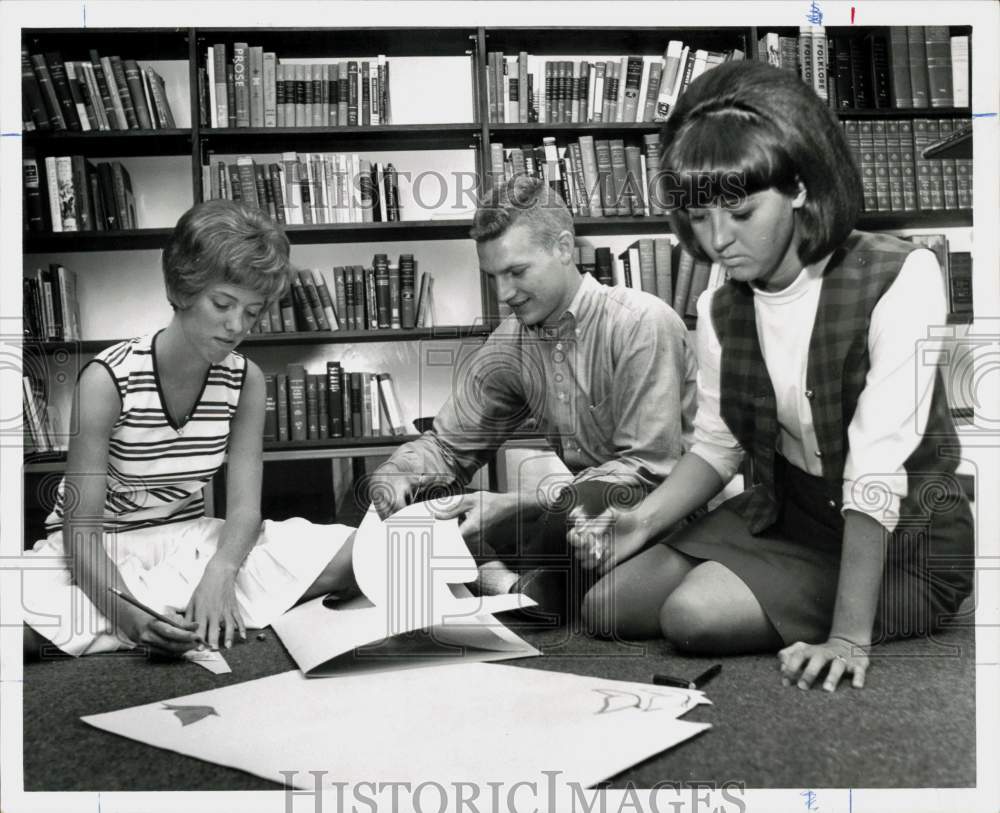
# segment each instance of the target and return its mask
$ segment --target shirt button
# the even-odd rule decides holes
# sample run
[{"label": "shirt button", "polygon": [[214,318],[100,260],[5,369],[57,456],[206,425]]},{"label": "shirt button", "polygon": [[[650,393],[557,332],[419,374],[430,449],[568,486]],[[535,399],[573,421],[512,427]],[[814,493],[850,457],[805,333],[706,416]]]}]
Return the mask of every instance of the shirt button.
[{"label": "shirt button", "polygon": [[562,401],[563,400],[565,400],[565,396],[564,393],[558,393],[558,399]]},{"label": "shirt button", "polygon": [[806,398],[810,398],[810,399],[814,397],[814,391],[810,389],[806,389],[804,394]]},{"label": "shirt button", "polygon": [[563,363],[565,360],[565,356],[562,352],[557,352],[553,354],[552,359],[554,363],[559,364]]},{"label": "shirt button", "polygon": [[556,350],[561,351],[563,348],[563,344],[560,342],[556,344]]},{"label": "shirt button", "polygon": [[822,456],[822,451],[817,449],[814,453],[817,458],[821,458]]},{"label": "shirt button", "polygon": [[561,374],[557,373],[554,377],[554,379],[557,383],[561,383],[565,377]]},{"label": "shirt button", "polygon": [[838,506],[837,505],[835,500],[829,500],[828,504],[830,508],[834,509]]}]

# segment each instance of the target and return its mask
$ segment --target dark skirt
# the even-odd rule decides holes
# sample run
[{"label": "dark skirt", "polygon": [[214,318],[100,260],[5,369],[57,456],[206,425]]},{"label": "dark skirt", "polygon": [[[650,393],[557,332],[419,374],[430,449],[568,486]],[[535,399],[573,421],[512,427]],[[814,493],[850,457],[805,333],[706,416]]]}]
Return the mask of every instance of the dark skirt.
[{"label": "dark skirt", "polygon": [[[778,521],[759,535],[751,535],[739,510],[745,495],[734,497],[700,520],[664,538],[663,543],[689,556],[721,563],[746,583],[786,645],[798,641],[810,643],[826,641],[831,627],[839,574],[844,523],[838,500],[831,500],[830,487],[822,478],[812,476],[778,458],[776,473],[785,485]],[[973,526],[968,502],[960,491],[920,518],[902,516],[895,532],[888,536],[883,580],[873,632],[873,644],[896,638],[928,635],[941,627],[944,618],[955,615],[963,599],[971,592],[973,573]]]}]

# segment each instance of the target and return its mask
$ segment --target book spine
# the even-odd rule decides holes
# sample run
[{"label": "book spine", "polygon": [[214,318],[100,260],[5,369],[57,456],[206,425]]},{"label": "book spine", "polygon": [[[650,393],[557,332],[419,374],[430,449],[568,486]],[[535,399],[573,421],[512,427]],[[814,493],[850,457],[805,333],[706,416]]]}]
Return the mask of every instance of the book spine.
[{"label": "book spine", "polygon": [[[107,57],[102,57],[100,61],[105,77],[108,86],[108,90],[114,114],[114,118],[117,123],[117,129],[122,130],[126,130],[130,129],[129,121],[126,115],[121,92],[119,87],[111,58]],[[127,86],[124,91],[127,95]]]},{"label": "book spine", "polygon": [[638,241],[639,273],[641,288],[644,292],[650,293],[655,295],[657,290],[654,250],[654,242],[652,238],[643,238]]},{"label": "book spine", "polygon": [[879,119],[872,122],[873,136],[873,161],[875,173],[875,184],[876,206],[877,211],[891,211],[891,194],[889,180],[889,166],[886,124],[884,120]]},{"label": "book spine", "polygon": [[139,123],[131,95],[128,86],[124,65],[120,57],[111,55],[110,62],[112,71],[119,98],[125,117],[129,129],[139,129]]},{"label": "book spine", "polygon": [[925,34],[923,26],[906,26],[909,60],[909,66],[912,100],[912,108],[925,108],[929,106],[929,84]]},{"label": "book spine", "polygon": [[327,330],[339,330],[339,323],[335,311],[329,289],[321,272],[317,269],[312,269],[311,272],[312,279],[319,298],[321,308],[326,320]]},{"label": "book spine", "polygon": [[297,275],[300,280],[306,296],[306,300],[309,308],[317,325],[317,329],[323,331],[331,331],[331,326],[328,320],[320,298],[319,293],[310,270],[300,270]]},{"label": "book spine", "polygon": [[235,42],[232,49],[233,87],[235,99],[235,127],[250,127],[250,93],[248,71],[248,57],[249,45],[244,42]]},{"label": "book spine", "polygon": [[905,211],[915,211],[919,209],[916,175],[915,146],[912,120],[899,120],[900,144],[900,160]]},{"label": "book spine", "polygon": [[306,435],[307,439],[318,439],[320,436],[319,425],[319,389],[317,380],[319,376],[315,374],[305,373],[305,383],[306,425]]},{"label": "book spine", "polygon": [[674,294],[672,306],[679,315],[684,316],[688,297],[691,287],[695,261],[693,255],[680,248],[680,256],[677,266],[677,273],[674,283]]},{"label": "book spine", "polygon": [[138,64],[135,60],[127,59],[122,62],[125,79],[137,124],[139,129],[154,129],[145,101],[145,96],[142,85],[142,80]]},{"label": "book spine", "polygon": [[598,282],[608,286],[614,286],[614,280],[612,266],[612,258],[610,248],[606,247],[595,247],[595,275]]},{"label": "book spine", "polygon": [[306,374],[304,366],[299,364],[289,364],[286,369],[287,373],[289,413],[289,437],[292,441],[308,439],[306,404]]},{"label": "book spine", "polygon": [[45,59],[62,116],[68,130],[81,132],[82,128],[72,96],[67,78],[66,71],[60,53],[58,51],[45,53]]},{"label": "book spine", "polygon": [[892,98],[894,106],[901,109],[912,108],[913,104],[913,97],[910,76],[910,67],[907,32],[905,26],[891,26],[890,30],[890,59],[892,82]]},{"label": "book spine", "polygon": [[930,107],[952,107],[954,103],[954,94],[952,76],[951,39],[948,26],[924,26],[929,101]]},{"label": "book spine", "polygon": [[276,402],[277,434],[279,442],[286,442],[290,440],[289,411],[290,413],[288,378],[287,374],[283,373],[279,373],[275,375],[276,385]]},{"label": "book spine", "polygon": [[37,159],[30,157],[22,158],[23,190],[24,209],[27,229],[33,232],[41,232],[46,230],[46,220],[44,210],[40,173]]},{"label": "book spine", "polygon": [[[601,201],[601,209],[605,216],[618,215],[615,193],[615,181],[613,173],[613,162],[610,141],[605,139],[595,139],[594,144]],[[581,138],[581,146],[583,143],[583,138]]]},{"label": "book spine", "polygon": [[264,418],[263,437],[264,441],[278,441],[277,428],[277,409],[276,405],[277,389],[276,375],[272,374],[265,374],[265,399]]},{"label": "book spine", "polygon": [[618,216],[627,216],[631,214],[631,209],[627,187],[627,167],[624,143],[623,139],[611,139],[609,143],[611,166],[612,170],[614,199],[613,204]]},{"label": "book spine", "polygon": [[263,118],[263,126],[270,128],[277,127],[277,105],[276,54],[272,52],[263,52],[262,57]]},{"label": "book spine", "polygon": [[[79,76],[77,70],[72,61],[64,62],[67,83],[80,125],[81,131],[87,132],[98,129],[96,115],[85,89],[81,89],[82,71]],[[90,112],[86,111],[90,104]]]},{"label": "book spine", "polygon": [[37,81],[40,88],[51,128],[55,130],[66,130],[67,126],[51,75],[44,56],[40,54],[31,54],[30,61]]},{"label": "book spine", "polygon": [[248,48],[249,64],[249,110],[250,126],[259,128],[264,126],[264,100],[263,77],[263,48],[259,46],[252,46]]},{"label": "book spine", "polygon": [[75,206],[78,220],[78,230],[83,231],[90,231],[94,229],[91,204],[89,192],[89,184],[87,177],[86,159],[81,155],[73,155],[71,159]]},{"label": "book spine", "polygon": [[905,207],[903,188],[902,161],[901,156],[899,121],[894,119],[890,119],[885,122],[890,206],[890,211],[903,211]]},{"label": "book spine", "polygon": [[669,238],[654,238],[653,247],[655,271],[655,291],[657,296],[667,304],[672,306],[673,298],[672,271],[672,245]]},{"label": "book spine", "polygon": [[645,214],[646,206],[644,189],[645,183],[645,174],[642,168],[641,149],[638,145],[629,145],[624,147],[624,156],[626,167],[626,182],[625,187],[632,216],[641,216]]},{"label": "book spine", "polygon": [[860,167],[861,174],[864,210],[868,212],[876,211],[878,206],[875,177],[874,144],[873,124],[871,120],[862,120],[859,124]]},{"label": "book spine", "polygon": [[343,377],[342,368],[340,362],[327,362],[327,384],[326,388],[329,429],[329,437],[344,437],[344,417],[342,391],[343,387]]},{"label": "book spine", "polygon": [[39,82],[32,65],[31,59],[28,49],[22,47],[21,54],[22,93],[24,101],[23,120],[26,126],[29,121],[39,130],[48,130],[52,127]]}]

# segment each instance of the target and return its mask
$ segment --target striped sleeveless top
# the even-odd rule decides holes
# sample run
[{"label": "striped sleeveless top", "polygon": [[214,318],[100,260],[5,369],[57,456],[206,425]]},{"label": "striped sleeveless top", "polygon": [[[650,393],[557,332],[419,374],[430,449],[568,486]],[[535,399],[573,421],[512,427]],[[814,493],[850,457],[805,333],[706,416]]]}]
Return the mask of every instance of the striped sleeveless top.
[{"label": "striped sleeveless top", "polygon": [[[246,374],[247,361],[243,355],[232,351],[221,363],[209,366],[201,394],[183,425],[177,425],[167,413],[152,349],[155,339],[154,335],[123,341],[100,352],[89,364],[102,364],[115,381],[121,401],[121,411],[110,436],[104,520],[104,532],[136,530],[204,516],[203,489],[221,465],[228,447],[231,420],[235,415]],[[59,485],[55,507],[46,520],[46,533],[61,530],[65,501],[65,478]]]}]

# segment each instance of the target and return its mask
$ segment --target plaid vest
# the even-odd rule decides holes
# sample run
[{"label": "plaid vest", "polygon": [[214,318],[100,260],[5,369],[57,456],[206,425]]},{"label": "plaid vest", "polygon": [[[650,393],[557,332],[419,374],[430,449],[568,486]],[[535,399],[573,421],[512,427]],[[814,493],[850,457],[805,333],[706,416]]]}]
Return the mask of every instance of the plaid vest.
[{"label": "plaid vest", "polygon": [[[824,478],[829,487],[829,498],[841,506],[844,467],[848,448],[847,429],[853,417],[870,366],[867,341],[872,310],[896,278],[908,254],[918,247],[895,237],[854,231],[827,263],[808,353],[806,385]],[[747,283],[730,282],[715,291],[711,308],[712,321],[721,345],[721,417],[752,460],[755,485],[731,504],[746,519],[751,533],[757,534],[776,522],[783,491],[774,474],[778,429],[776,399],[760,348],[756,324],[753,291]],[[931,480],[956,484],[946,488],[950,492],[958,488],[953,475],[958,460],[940,457],[939,446],[958,447],[957,435],[948,406],[940,369],[936,374],[928,423],[923,439],[904,464],[908,479],[908,492],[900,507],[900,515],[926,515],[926,484]],[[965,499],[951,492],[948,497]]]}]

